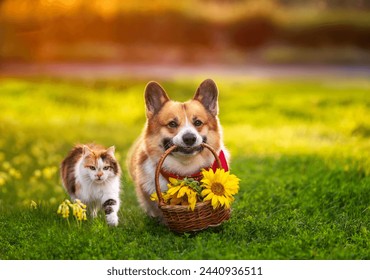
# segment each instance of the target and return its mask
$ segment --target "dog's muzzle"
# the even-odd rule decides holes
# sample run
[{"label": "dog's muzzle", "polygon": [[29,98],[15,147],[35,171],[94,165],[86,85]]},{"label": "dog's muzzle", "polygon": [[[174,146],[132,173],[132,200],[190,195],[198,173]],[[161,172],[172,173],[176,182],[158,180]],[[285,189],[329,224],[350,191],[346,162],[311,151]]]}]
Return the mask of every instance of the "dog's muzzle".
[{"label": "dog's muzzle", "polygon": [[[188,155],[200,152],[205,148],[202,145],[192,146],[196,141],[196,137],[189,133],[189,136],[188,134],[184,134],[183,139],[183,141],[185,145],[177,145],[177,148],[172,152],[177,152]],[[162,145],[165,151],[166,150],[170,148],[170,147],[174,145],[173,140],[170,138],[164,138],[163,141]],[[207,143],[207,137],[206,136],[202,137],[203,143]]]}]

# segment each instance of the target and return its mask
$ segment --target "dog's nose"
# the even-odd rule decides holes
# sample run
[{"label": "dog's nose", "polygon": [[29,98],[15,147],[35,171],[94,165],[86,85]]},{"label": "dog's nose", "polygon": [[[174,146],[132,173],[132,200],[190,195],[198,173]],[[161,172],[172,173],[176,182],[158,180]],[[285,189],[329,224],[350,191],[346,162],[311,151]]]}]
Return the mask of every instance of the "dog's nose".
[{"label": "dog's nose", "polygon": [[188,146],[192,146],[195,143],[196,139],[196,135],[195,135],[192,133],[185,133],[182,138],[184,143]]}]

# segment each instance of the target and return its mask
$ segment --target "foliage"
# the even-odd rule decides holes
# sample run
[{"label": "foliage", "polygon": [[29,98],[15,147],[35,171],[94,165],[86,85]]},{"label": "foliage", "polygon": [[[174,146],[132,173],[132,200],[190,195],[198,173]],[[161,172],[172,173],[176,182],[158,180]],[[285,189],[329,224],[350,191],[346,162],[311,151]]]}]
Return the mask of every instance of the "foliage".
[{"label": "foliage", "polygon": [[[266,57],[259,57],[259,52],[254,50],[278,46],[280,48],[309,49],[312,57],[319,48],[324,48],[318,57],[325,56],[330,62],[336,51],[335,61],[340,60],[342,52],[352,62],[369,63],[368,55],[370,30],[369,1],[276,1],[272,0],[246,1],[207,1],[193,0],[176,2],[168,0],[152,1],[122,1],[118,0],[102,1],[79,0],[69,1],[19,0],[5,0],[0,6],[0,32],[2,36],[0,43],[0,57],[7,60],[17,59],[26,61],[109,61],[113,63],[133,61],[159,61],[163,62],[176,61],[190,62],[213,58],[220,61],[233,62],[243,59],[254,62],[256,58],[270,62]],[[354,52],[356,57],[347,54],[346,49]],[[287,61],[295,59],[301,58],[294,56]]]},{"label": "foliage", "polygon": [[[217,80],[220,91],[220,118],[224,128],[225,142],[232,155],[231,170],[241,179],[239,194],[234,198],[232,218],[221,226],[195,234],[177,235],[144,214],[137,203],[132,182],[127,175],[125,164],[128,150],[145,123],[143,97],[144,81],[96,81],[82,82],[45,79],[1,79],[0,87],[0,229],[0,259],[369,259],[369,233],[370,169],[369,154],[370,117],[369,80],[365,78],[332,79],[324,77],[318,80]],[[69,227],[57,214],[58,203],[68,198],[61,185],[58,172],[60,162],[75,143],[96,142],[107,146],[115,145],[124,174],[123,179],[122,206],[119,213],[121,223],[115,229],[107,226],[102,212],[95,220],[90,217],[83,224],[71,223]],[[178,100],[185,100],[191,97],[200,80],[176,80],[163,83],[170,96]]]}]

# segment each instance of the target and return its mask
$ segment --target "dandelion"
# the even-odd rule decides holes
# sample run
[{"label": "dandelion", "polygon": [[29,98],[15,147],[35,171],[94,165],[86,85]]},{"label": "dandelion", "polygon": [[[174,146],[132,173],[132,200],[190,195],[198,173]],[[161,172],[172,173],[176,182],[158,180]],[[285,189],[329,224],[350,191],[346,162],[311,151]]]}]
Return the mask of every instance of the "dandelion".
[{"label": "dandelion", "polygon": [[239,183],[240,179],[233,175],[228,171],[226,172],[222,169],[216,169],[216,173],[211,169],[207,171],[203,169],[202,173],[203,177],[201,181],[203,189],[200,195],[203,197],[203,201],[207,201],[210,200],[214,209],[215,209],[221,206],[225,207],[226,209],[230,208],[231,201],[234,201],[233,195],[237,193],[239,189]]}]

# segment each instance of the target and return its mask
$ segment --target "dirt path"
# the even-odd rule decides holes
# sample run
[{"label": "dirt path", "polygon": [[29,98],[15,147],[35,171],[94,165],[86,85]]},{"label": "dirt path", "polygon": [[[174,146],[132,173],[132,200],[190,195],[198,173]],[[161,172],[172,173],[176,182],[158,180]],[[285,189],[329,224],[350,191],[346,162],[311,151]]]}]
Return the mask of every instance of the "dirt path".
[{"label": "dirt path", "polygon": [[222,65],[218,64],[188,65],[167,65],[163,64],[159,65],[149,64],[93,64],[89,63],[31,64],[8,63],[0,65],[0,76],[23,77],[46,76],[66,78],[89,79],[102,79],[131,78],[164,79],[218,77],[241,79],[276,78],[307,78],[330,77],[346,78],[353,77],[370,77],[370,65],[364,66],[343,66],[321,65],[248,65]]}]

